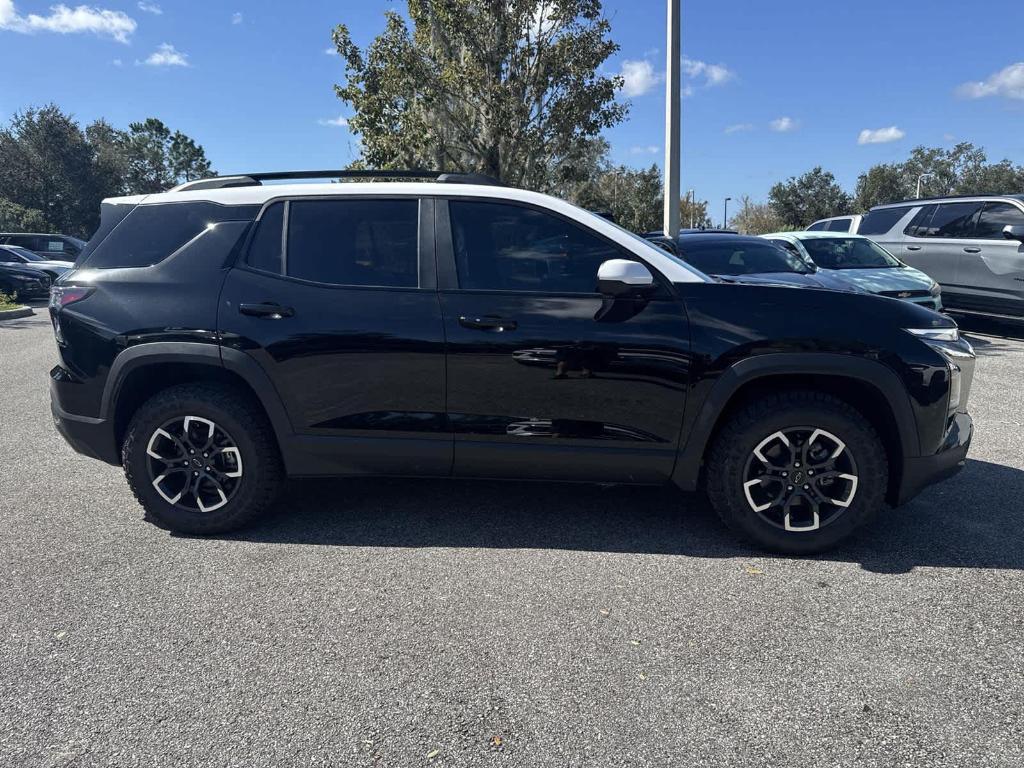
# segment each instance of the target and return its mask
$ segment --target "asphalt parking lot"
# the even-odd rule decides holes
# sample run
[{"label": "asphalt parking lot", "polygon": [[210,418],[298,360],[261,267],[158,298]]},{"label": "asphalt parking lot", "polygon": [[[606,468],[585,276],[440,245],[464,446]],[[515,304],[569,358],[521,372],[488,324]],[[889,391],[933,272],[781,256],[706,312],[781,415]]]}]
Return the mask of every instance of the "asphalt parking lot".
[{"label": "asphalt parking lot", "polygon": [[48,414],[47,374],[56,354],[44,308],[31,318],[0,323],[0,766],[380,766],[453,765],[1021,766],[1024,754],[1024,328],[971,324],[980,359],[971,402],[978,431],[969,464],[962,474],[884,517],[847,547],[817,559],[770,558],[737,543],[702,504],[666,489],[363,480],[292,483],[273,518],[244,534],[204,540],[174,536],[145,522],[118,469],[77,456],[55,433]]}]

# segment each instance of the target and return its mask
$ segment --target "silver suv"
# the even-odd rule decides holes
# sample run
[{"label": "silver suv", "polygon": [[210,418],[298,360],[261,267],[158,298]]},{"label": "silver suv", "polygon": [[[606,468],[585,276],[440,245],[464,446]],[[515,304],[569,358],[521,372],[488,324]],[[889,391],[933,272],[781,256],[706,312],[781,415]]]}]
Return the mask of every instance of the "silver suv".
[{"label": "silver suv", "polygon": [[1024,317],[1024,195],[935,198],[908,201],[873,207],[861,222],[858,233],[879,243],[903,261],[925,272],[941,285],[943,301],[948,309],[994,315]]}]

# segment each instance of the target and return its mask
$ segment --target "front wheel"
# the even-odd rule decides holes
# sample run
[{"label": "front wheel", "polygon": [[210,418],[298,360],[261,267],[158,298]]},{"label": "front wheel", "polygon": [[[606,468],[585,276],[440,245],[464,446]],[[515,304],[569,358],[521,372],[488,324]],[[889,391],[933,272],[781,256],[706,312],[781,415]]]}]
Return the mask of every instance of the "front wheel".
[{"label": "front wheel", "polygon": [[724,523],[770,551],[808,555],[834,546],[872,518],[884,502],[888,479],[888,464],[884,446],[868,420],[848,403],[826,394],[811,392],[788,392],[756,399],[734,414],[716,436],[705,465],[708,496]]},{"label": "front wheel", "polygon": [[175,386],[157,393],[139,408],[128,428],[122,448],[122,461],[129,487],[151,518],[170,530],[193,534],[209,534],[238,529],[251,521],[272,504],[284,473],[270,426],[263,412],[241,392],[207,383]]}]

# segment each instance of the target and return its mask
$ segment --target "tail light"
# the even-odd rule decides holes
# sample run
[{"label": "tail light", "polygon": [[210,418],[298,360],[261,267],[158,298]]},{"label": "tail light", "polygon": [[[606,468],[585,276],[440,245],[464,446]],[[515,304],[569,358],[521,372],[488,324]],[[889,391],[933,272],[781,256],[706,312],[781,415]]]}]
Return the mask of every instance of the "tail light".
[{"label": "tail light", "polygon": [[53,310],[57,310],[84,299],[94,291],[94,287],[67,286],[63,285],[55,285],[51,287],[50,294],[49,309]]},{"label": "tail light", "polygon": [[62,346],[66,343],[61,327],[60,312],[63,308],[80,301],[84,299],[94,292],[94,287],[68,286],[58,284],[51,287],[49,305],[55,338],[58,344]]}]

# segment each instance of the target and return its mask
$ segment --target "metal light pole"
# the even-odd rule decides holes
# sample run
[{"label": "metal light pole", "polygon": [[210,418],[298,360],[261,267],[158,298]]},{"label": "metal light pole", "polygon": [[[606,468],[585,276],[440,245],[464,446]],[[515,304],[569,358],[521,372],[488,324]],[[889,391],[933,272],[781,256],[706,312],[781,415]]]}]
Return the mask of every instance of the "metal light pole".
[{"label": "metal light pole", "polygon": [[724,200],[723,229],[728,229],[728,219],[727,215],[728,209],[728,203],[731,199],[731,197],[726,197]]},{"label": "metal light pole", "polygon": [[674,240],[678,236],[680,219],[679,205],[680,199],[680,61],[680,0],[667,0],[666,91],[664,193],[664,205],[663,220],[664,234]]},{"label": "metal light pole", "polygon": [[687,199],[689,203],[690,221],[689,227],[692,229],[695,228],[695,189],[689,189],[687,193]]},{"label": "metal light pole", "polygon": [[916,198],[920,200],[921,194],[921,190],[922,180],[926,178],[930,178],[935,175],[932,173],[923,173],[918,176],[916,191]]}]

